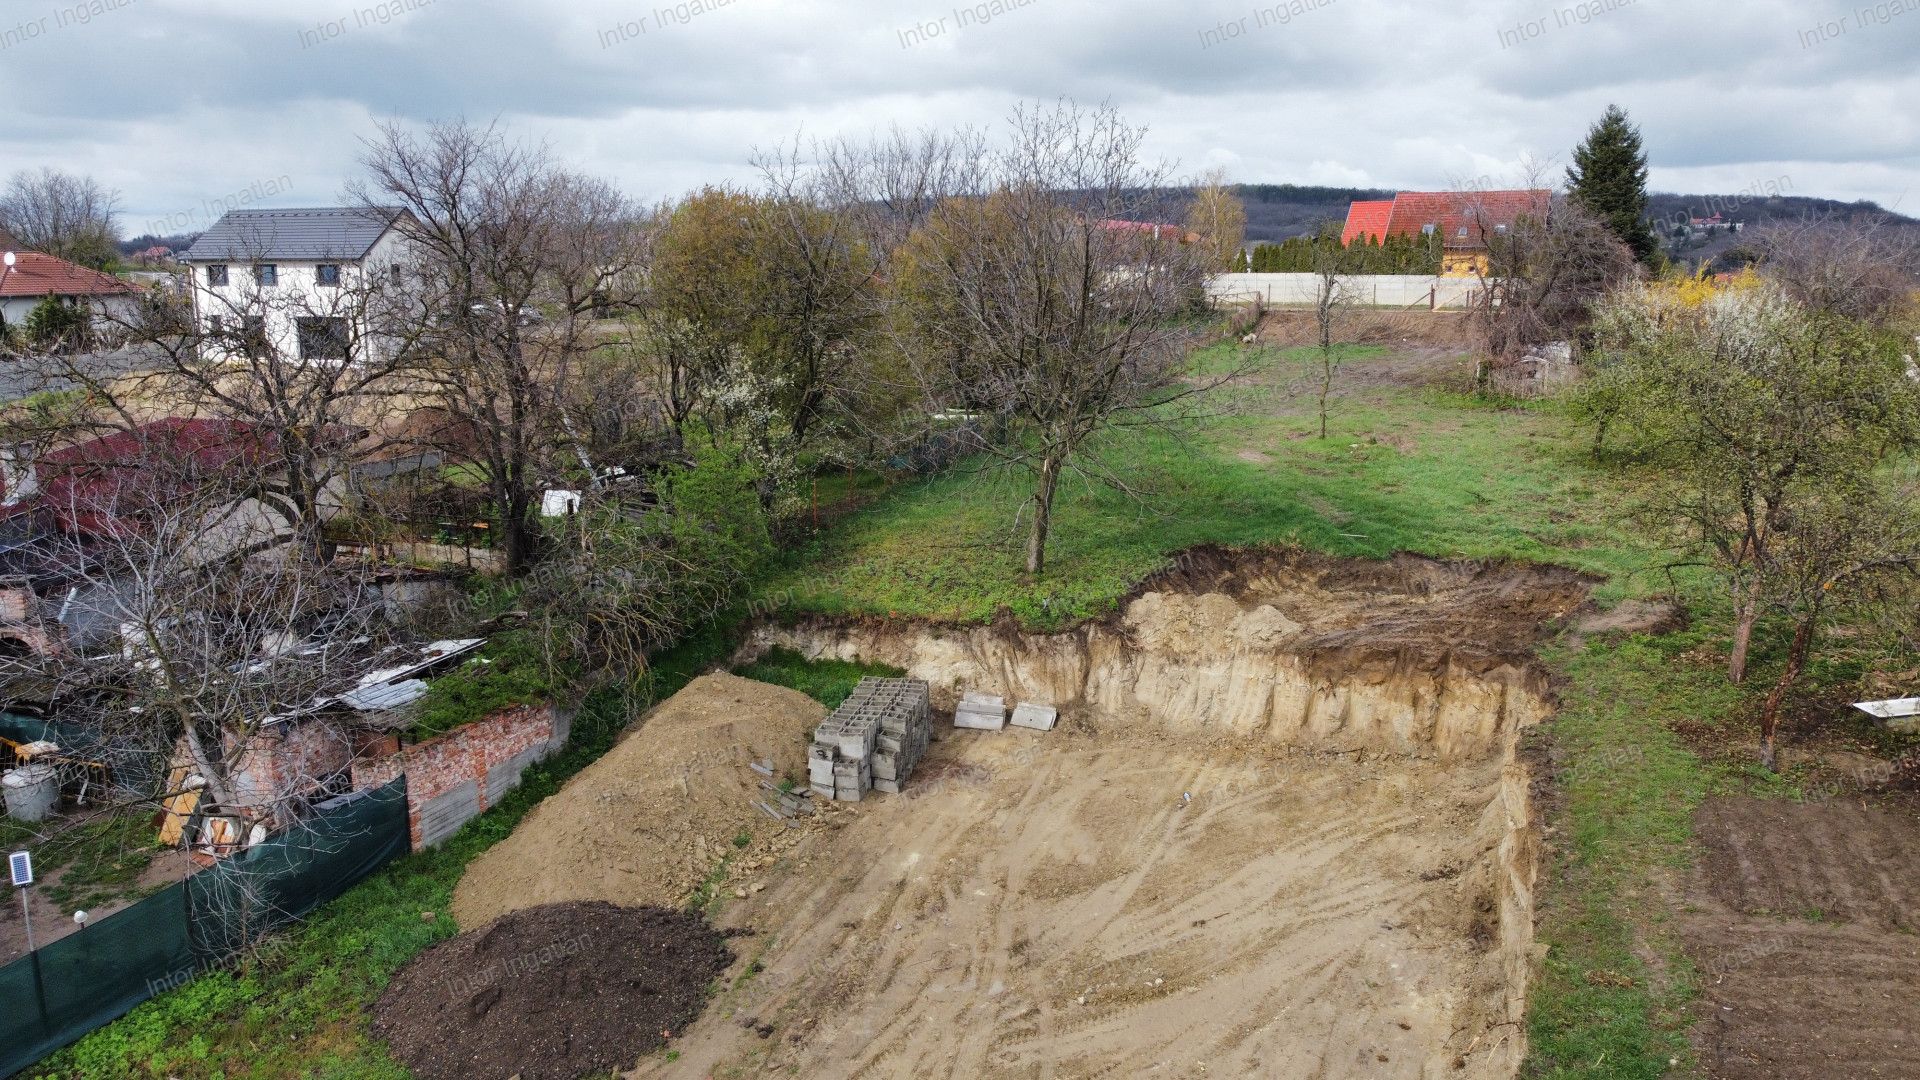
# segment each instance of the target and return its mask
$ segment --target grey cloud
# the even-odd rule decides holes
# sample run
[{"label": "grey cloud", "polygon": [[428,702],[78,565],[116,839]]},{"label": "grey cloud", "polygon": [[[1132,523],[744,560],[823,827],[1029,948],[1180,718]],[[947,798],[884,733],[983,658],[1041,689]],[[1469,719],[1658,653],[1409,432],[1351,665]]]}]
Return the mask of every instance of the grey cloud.
[{"label": "grey cloud", "polygon": [[[313,0],[293,8],[234,0],[119,0],[124,6],[22,41],[0,35],[0,92],[13,108],[0,142],[0,170],[48,164],[107,175],[125,192],[130,224],[227,193],[260,177],[291,177],[290,203],[331,199],[353,171],[357,141],[377,118],[500,117],[525,135],[549,135],[560,155],[654,197],[702,182],[744,179],[748,150],[803,129],[821,135],[919,123],[994,122],[1020,98],[1110,99],[1153,128],[1152,147],[1195,168],[1214,160],[1234,162],[1239,179],[1434,184],[1534,155],[1561,158],[1606,102],[1624,104],[1645,127],[1657,169],[1724,177],[1801,162],[1840,198],[1897,199],[1920,174],[1920,133],[1911,60],[1920,37],[1920,0],[1888,0],[1886,18],[1850,0],[1830,6],[1778,0],[1709,5],[1660,0],[1477,0],[1438,6],[1427,0],[1212,0],[1176,5],[1146,0],[702,0],[586,0],[558,6],[503,0]],[[55,2],[12,0],[6,19],[57,11]],[[1845,31],[1809,40],[1816,24],[1841,18]],[[1522,41],[1502,34],[1544,20],[1545,30]],[[920,24],[945,24],[939,35],[911,35]]]}]

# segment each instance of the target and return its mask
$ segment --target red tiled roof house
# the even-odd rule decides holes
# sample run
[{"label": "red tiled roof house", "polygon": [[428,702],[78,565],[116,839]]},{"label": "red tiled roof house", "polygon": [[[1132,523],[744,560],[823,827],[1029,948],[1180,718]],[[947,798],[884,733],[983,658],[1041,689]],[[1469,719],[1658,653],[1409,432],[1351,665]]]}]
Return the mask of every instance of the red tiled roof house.
[{"label": "red tiled roof house", "polygon": [[1390,201],[1353,201],[1341,240],[1348,246],[1366,236],[1377,242],[1391,236],[1410,237],[1439,235],[1442,245],[1442,275],[1467,276],[1486,271],[1489,240],[1512,229],[1522,218],[1544,219],[1551,207],[1551,192],[1543,189],[1491,191],[1401,192]]},{"label": "red tiled roof house", "polygon": [[113,276],[76,265],[53,256],[31,251],[12,251],[13,265],[9,267],[0,262],[0,323],[15,327],[23,326],[30,310],[49,297],[64,302],[89,307],[98,316],[131,314],[136,292],[133,286]]}]

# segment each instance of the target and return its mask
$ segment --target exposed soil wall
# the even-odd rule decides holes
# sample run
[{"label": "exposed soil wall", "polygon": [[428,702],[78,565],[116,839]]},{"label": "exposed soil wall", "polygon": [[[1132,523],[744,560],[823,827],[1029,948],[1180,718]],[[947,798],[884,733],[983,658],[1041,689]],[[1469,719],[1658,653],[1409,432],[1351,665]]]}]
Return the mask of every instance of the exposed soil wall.
[{"label": "exposed soil wall", "polygon": [[1008,626],[946,626],[876,621],[816,621],[757,629],[745,649],[752,656],[778,645],[815,657],[877,661],[902,667],[950,702],[964,689],[1051,704],[1089,724],[1156,728],[1171,734],[1211,731],[1299,747],[1459,759],[1509,753],[1515,733],[1544,716],[1546,680],[1532,660],[1533,645],[1557,622],[1584,604],[1591,580],[1570,571],[1505,564],[1450,563],[1407,556],[1377,564],[1282,551],[1239,554],[1208,549],[1191,553],[1174,569],[1147,583],[1113,619],[1054,634],[1023,634]]}]

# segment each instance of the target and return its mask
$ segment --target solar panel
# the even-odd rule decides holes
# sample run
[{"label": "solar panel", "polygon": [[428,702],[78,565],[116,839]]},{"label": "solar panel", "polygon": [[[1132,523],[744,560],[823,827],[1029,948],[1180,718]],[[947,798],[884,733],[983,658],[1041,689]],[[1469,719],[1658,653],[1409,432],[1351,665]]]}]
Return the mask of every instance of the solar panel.
[{"label": "solar panel", "polygon": [[33,878],[30,852],[17,852],[10,855],[9,861],[12,883],[15,887],[25,887],[32,884]]}]

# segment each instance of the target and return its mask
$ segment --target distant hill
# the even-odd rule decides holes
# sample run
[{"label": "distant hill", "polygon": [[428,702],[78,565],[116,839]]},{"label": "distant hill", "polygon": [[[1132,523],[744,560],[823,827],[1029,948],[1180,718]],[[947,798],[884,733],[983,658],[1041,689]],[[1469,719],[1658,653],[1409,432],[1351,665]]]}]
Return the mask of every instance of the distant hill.
[{"label": "distant hill", "polygon": [[[1653,193],[1650,198],[1650,217],[1658,224],[1672,256],[1692,263],[1715,258],[1738,245],[1739,235],[1729,229],[1675,238],[1673,227],[1695,217],[1707,218],[1718,212],[1724,222],[1739,223],[1743,229],[1780,219],[1795,220],[1810,216],[1863,214],[1920,228],[1920,221],[1887,210],[1870,201],[1849,202],[1789,194],[1772,194],[1766,184],[1751,192],[1729,195]],[[1311,235],[1322,221],[1344,221],[1352,201],[1392,198],[1395,189],[1369,189],[1277,184],[1243,184],[1235,189],[1246,205],[1248,243],[1277,243],[1292,237]]]},{"label": "distant hill", "polygon": [[1327,221],[1345,222],[1350,202],[1392,198],[1394,192],[1385,190],[1280,184],[1248,184],[1235,187],[1247,210],[1247,238],[1250,243],[1268,242],[1277,243],[1293,237],[1312,235],[1321,223]]},{"label": "distant hill", "polygon": [[[1694,265],[1718,259],[1739,247],[1746,229],[1776,221],[1795,221],[1809,218],[1838,217],[1846,218],[1863,217],[1911,228],[1920,228],[1920,221],[1888,210],[1869,200],[1850,202],[1799,195],[1749,193],[1727,196],[1686,195],[1654,192],[1649,197],[1650,216],[1671,258]],[[1741,232],[1727,230],[1689,231],[1678,228],[1694,217],[1709,218],[1718,213],[1723,221],[1739,223]]]}]

